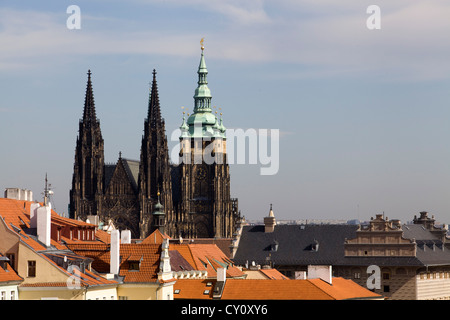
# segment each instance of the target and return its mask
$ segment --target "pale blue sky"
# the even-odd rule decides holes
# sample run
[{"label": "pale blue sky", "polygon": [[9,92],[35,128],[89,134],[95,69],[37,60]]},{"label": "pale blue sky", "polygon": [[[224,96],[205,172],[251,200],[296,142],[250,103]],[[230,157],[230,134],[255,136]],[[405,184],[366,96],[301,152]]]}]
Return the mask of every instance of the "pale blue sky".
[{"label": "pale blue sky", "polygon": [[[87,73],[91,68],[96,107],[105,144],[106,162],[116,162],[120,150],[125,158],[139,159],[140,143],[148,101],[148,89],[153,68],[157,69],[160,100],[168,136],[181,124],[181,105],[192,110],[200,51],[199,40],[205,36],[205,54],[209,84],[213,97],[212,104],[222,108],[225,127],[234,128],[264,128],[281,130],[279,174],[261,177],[258,165],[235,165],[231,166],[232,196],[239,198],[240,209],[247,219],[260,219],[268,213],[270,202],[278,219],[368,219],[378,213],[407,222],[422,210],[430,211],[441,222],[450,223],[450,2],[442,0],[355,1],[307,0],[248,1],[204,0],[60,1],[1,1],[0,10],[0,137],[1,146],[0,188],[15,187],[31,189],[40,201],[46,172],[54,189],[54,204],[58,212],[67,212],[68,197],[71,183],[78,122],[82,115]],[[381,8],[381,30],[370,30],[366,28],[367,6],[375,4]],[[81,8],[81,30],[68,30],[66,8],[73,3]]]}]

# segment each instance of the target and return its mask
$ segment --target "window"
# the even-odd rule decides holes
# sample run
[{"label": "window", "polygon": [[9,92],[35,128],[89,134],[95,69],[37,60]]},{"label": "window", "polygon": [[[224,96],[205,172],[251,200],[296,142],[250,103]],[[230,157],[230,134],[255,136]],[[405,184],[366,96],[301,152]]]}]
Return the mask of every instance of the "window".
[{"label": "window", "polygon": [[11,300],[15,300],[15,291],[11,291],[10,294],[10,298]]},{"label": "window", "polygon": [[174,289],[174,294],[179,294],[180,293],[180,289],[176,289],[175,291]]},{"label": "window", "polygon": [[131,261],[127,262],[129,263],[129,270],[134,271],[139,271],[140,269],[140,262],[138,261]]},{"label": "window", "polygon": [[36,261],[33,261],[29,260],[28,263],[28,277],[35,277],[36,275]]},{"label": "window", "polygon": [[389,280],[390,278],[390,274],[388,272],[384,272],[383,275],[383,280]]},{"label": "window", "polygon": [[1,291],[0,298],[0,300],[6,300],[6,291]]},{"label": "window", "polygon": [[11,267],[16,271],[15,268],[15,254],[13,253],[7,253],[6,256],[9,260],[9,262],[8,262]]},{"label": "window", "polygon": [[383,288],[383,292],[390,292],[390,289],[389,285],[384,285]]}]

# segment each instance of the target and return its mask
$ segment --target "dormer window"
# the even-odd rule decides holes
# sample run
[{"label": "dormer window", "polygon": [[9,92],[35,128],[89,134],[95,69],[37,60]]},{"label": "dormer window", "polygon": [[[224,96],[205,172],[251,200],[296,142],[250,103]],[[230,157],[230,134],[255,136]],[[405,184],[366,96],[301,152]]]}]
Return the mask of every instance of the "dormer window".
[{"label": "dormer window", "polygon": [[278,250],[279,244],[277,241],[274,241],[271,245],[271,251],[276,252]]},{"label": "dormer window", "polygon": [[129,270],[132,271],[139,271],[140,269],[140,262],[138,261],[129,261]]},{"label": "dormer window", "polygon": [[140,255],[132,255],[127,259],[129,270],[132,271],[139,271],[140,269],[140,264],[142,260],[143,257]]}]

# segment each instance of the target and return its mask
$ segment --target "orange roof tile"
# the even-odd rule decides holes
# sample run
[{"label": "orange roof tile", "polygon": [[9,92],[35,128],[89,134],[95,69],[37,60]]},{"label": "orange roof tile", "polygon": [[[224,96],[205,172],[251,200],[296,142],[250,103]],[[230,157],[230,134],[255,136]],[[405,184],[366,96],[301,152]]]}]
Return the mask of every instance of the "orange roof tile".
[{"label": "orange roof tile", "polygon": [[381,296],[359,285],[352,280],[346,279],[339,277],[333,277],[332,280],[332,285],[320,279],[310,279],[309,281],[316,286],[337,300],[349,299],[372,298],[381,298]]},{"label": "orange roof tile", "polygon": [[[157,282],[157,274],[159,270],[159,266],[161,251],[161,246],[157,244],[129,243],[131,244],[120,244],[120,250],[121,262],[119,270],[119,275],[124,277],[124,282],[132,283]],[[78,255],[88,257],[93,259],[92,265],[95,270],[101,273],[110,273],[110,254],[109,245],[105,244],[78,244],[72,243],[67,245],[70,249]],[[139,260],[139,270],[131,269],[129,262]]]},{"label": "orange roof tile", "polygon": [[214,278],[216,277],[218,268],[227,268],[227,277],[244,277],[245,275],[241,270],[234,266],[231,260],[214,244],[195,244],[190,243],[186,244],[170,244],[170,250],[177,250],[189,264],[197,270],[206,270],[208,273],[208,277]]},{"label": "orange roof tile", "polygon": [[213,299],[213,291],[216,281],[211,279],[178,279],[174,285],[174,299]]},{"label": "orange roof tile", "polygon": [[[21,281],[25,280],[21,277],[15,272],[7,261],[6,262],[5,260],[4,267],[0,266],[0,283],[2,282],[17,281]],[[0,258],[4,257],[1,254],[0,253]]]},{"label": "orange roof tile", "polygon": [[[67,287],[67,283],[65,282],[39,282],[37,283],[24,283],[19,286],[21,287]],[[84,284],[80,284],[80,286],[85,286]]]},{"label": "orange roof tile", "polygon": [[228,279],[225,284],[225,287],[221,299],[227,300],[232,299],[249,300],[247,299],[260,300],[327,300],[331,299],[329,295],[320,290],[307,280],[257,280],[235,279]]},{"label": "orange roof tile", "polygon": [[[27,233],[30,226],[30,211],[31,205],[35,202],[3,198],[0,198],[0,217],[4,222],[7,228],[18,235],[21,241],[33,249],[42,257],[69,276],[73,275],[64,268],[47,256],[49,252],[46,247],[36,240],[36,236]],[[69,225],[84,228],[92,228],[96,226],[84,222],[63,217],[60,217],[57,213],[52,210],[51,213],[51,220],[52,226],[57,226],[57,227]],[[95,285],[116,284],[117,281],[107,280],[86,269],[81,275],[81,284],[86,285]],[[51,245],[57,249],[62,250],[67,250],[68,248],[61,242],[51,239]],[[51,283],[46,285],[54,286],[56,285]],[[70,253],[66,253],[67,257],[71,256]]]},{"label": "orange roof tile", "polygon": [[267,269],[262,268],[262,269],[258,270],[262,273],[267,277],[270,279],[277,280],[288,280],[289,278],[285,276],[280,272],[278,270],[271,268],[272,269]]},{"label": "orange roof tile", "polygon": [[140,243],[149,244],[162,244],[163,240],[166,239],[171,239],[168,235],[161,233],[162,232],[158,229],[157,229],[152,233]]},{"label": "orange roof tile", "polygon": [[[364,299],[380,299],[383,297],[358,285],[352,281],[340,278],[333,278],[333,286],[320,279],[306,280],[268,280],[227,279],[220,299],[227,300],[327,300]],[[212,280],[204,279],[178,279],[174,286],[174,299],[212,299],[212,296],[203,294],[207,288],[206,283]],[[213,286],[210,291],[213,292]]]}]

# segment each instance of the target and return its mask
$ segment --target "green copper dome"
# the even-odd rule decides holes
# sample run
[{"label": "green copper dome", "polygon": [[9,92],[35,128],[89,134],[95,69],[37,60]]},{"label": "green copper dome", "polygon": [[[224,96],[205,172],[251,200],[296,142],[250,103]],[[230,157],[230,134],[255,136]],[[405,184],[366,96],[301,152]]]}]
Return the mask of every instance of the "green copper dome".
[{"label": "green copper dome", "polygon": [[203,49],[205,48],[202,47],[201,57],[197,73],[198,73],[198,85],[195,90],[194,99],[194,112],[189,117],[186,122],[183,117],[183,123],[180,128],[182,132],[180,138],[188,138],[219,137],[224,138],[225,129],[222,123],[212,112],[211,107],[211,101],[212,97],[210,89],[208,87],[207,76],[208,72],[206,66]]}]

